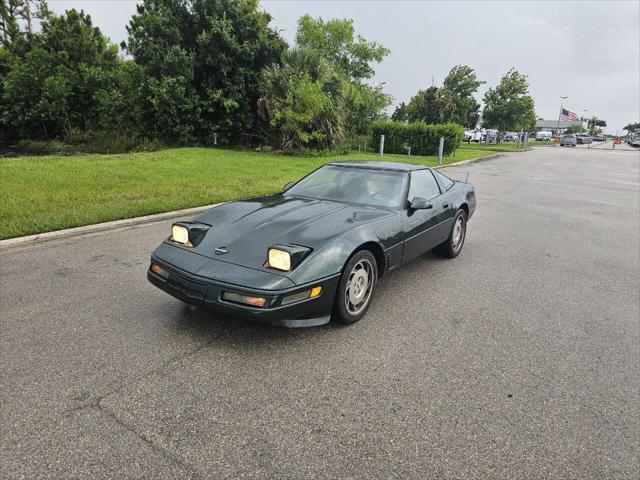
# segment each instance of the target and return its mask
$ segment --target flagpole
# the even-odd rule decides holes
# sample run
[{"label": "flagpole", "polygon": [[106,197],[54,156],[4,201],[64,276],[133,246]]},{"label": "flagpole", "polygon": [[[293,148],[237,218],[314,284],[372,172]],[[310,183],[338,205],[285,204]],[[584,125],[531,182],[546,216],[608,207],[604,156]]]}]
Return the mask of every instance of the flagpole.
[{"label": "flagpole", "polygon": [[556,135],[559,136],[560,134],[559,130],[560,120],[563,108],[563,101],[569,97],[567,96],[561,96],[561,103],[558,118],[557,124]]}]

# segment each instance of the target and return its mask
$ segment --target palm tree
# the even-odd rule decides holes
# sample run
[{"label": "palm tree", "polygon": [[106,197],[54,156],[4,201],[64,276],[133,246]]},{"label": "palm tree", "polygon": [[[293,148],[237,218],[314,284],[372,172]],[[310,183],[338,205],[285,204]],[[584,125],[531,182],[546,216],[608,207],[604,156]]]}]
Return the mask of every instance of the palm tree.
[{"label": "palm tree", "polygon": [[258,101],[259,113],[276,131],[279,146],[287,151],[303,147],[318,148],[336,148],[344,139],[346,130],[344,92],[345,81],[327,60],[316,51],[309,49],[292,49],[284,55],[282,65],[274,65],[264,68],[261,74],[259,87],[261,95]]}]

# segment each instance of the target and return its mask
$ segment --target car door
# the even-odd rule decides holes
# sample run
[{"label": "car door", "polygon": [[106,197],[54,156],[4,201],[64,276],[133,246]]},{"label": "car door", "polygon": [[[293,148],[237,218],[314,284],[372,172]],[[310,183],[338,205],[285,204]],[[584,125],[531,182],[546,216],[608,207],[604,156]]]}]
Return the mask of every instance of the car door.
[{"label": "car door", "polygon": [[410,208],[404,211],[403,225],[405,236],[405,244],[403,254],[403,263],[411,260],[430,250],[441,242],[438,230],[439,213],[442,209],[441,192],[437,182],[430,169],[411,171],[408,198],[409,205],[414,197],[421,197],[429,201],[431,208],[415,210]]},{"label": "car door", "polygon": [[454,188],[455,182],[448,177],[437,170],[433,170],[434,175],[439,184],[442,193],[439,198],[441,208],[436,212],[438,217],[437,232],[434,232],[439,241],[438,244],[444,242],[449,236],[458,207],[460,203],[459,198],[457,199],[458,194]]}]

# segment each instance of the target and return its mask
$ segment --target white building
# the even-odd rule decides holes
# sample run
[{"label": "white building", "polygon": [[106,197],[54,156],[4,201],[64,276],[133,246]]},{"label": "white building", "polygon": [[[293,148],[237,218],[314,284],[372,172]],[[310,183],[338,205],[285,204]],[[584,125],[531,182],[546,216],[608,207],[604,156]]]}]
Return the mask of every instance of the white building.
[{"label": "white building", "polygon": [[535,125],[535,129],[536,133],[542,131],[548,131],[555,135],[563,134],[565,130],[571,126],[581,126],[582,124],[581,120],[573,121],[560,121],[558,130],[558,120],[550,120],[538,119]]}]

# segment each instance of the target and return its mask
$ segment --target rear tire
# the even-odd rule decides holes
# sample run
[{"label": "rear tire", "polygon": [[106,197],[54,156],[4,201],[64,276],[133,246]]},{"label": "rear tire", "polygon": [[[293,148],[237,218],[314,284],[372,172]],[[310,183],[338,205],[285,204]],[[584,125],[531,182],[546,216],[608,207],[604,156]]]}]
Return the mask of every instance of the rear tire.
[{"label": "rear tire", "polygon": [[458,256],[462,249],[466,237],[467,217],[466,212],[460,208],[455,215],[450,234],[446,241],[434,248],[433,252],[443,257],[450,258],[454,258]]},{"label": "rear tire", "polygon": [[341,323],[350,324],[357,322],[365,315],[370,305],[377,281],[378,272],[376,260],[373,254],[368,250],[362,250],[355,253],[345,267],[341,278],[339,284],[333,311],[333,318]]}]

